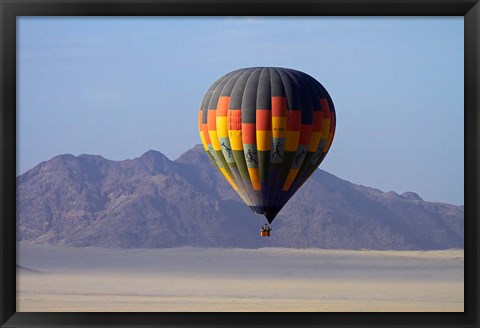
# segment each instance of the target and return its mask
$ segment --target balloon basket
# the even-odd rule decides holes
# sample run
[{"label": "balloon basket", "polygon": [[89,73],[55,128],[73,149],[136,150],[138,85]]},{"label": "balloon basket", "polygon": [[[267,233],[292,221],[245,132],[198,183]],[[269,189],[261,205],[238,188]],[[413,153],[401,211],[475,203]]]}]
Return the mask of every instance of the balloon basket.
[{"label": "balloon basket", "polygon": [[261,231],[260,234],[262,237],[269,237],[270,235],[270,231]]}]

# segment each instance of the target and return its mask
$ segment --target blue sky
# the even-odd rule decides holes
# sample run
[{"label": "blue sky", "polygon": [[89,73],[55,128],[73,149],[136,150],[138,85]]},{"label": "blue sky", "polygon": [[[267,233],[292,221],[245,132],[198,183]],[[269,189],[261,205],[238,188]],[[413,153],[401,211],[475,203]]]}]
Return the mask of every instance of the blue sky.
[{"label": "blue sky", "polygon": [[464,130],[463,17],[301,17],[201,17],[197,18],[167,17],[70,17],[23,17],[18,20],[17,173],[21,174],[38,164],[59,154],[99,154],[108,159],[119,160],[138,157],[149,149],[158,150],[173,159],[200,142],[197,130],[197,114],[203,95],[217,78],[237,68],[256,66],[281,66],[304,71],[322,83],[333,99],[337,115],[337,129],[332,148],[320,168],[351,182],[394,192],[416,191],[425,200],[464,204]]}]

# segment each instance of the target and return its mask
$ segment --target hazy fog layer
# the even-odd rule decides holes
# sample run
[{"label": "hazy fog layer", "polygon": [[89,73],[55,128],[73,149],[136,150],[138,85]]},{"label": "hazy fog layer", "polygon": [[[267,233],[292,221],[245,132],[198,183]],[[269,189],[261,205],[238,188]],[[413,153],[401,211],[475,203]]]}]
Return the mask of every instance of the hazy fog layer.
[{"label": "hazy fog layer", "polygon": [[185,248],[128,250],[93,248],[74,248],[54,246],[43,246],[22,243],[18,248],[18,264],[25,268],[18,270],[17,289],[17,311],[120,311],[124,312],[153,311],[310,311],[463,311],[464,284],[463,280],[464,250],[432,251],[357,251],[267,248],[249,250],[234,249]]}]

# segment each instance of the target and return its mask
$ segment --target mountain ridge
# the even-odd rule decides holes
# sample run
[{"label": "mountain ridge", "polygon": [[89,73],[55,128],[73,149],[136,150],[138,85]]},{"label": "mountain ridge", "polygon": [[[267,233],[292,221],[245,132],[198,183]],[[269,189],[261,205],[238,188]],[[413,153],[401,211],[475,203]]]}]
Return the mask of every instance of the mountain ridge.
[{"label": "mountain ridge", "polygon": [[259,227],[266,222],[264,218],[253,214],[210,162],[202,146],[197,145],[173,160],[156,150],[149,150],[137,158],[118,161],[109,160],[99,155],[58,155],[17,177],[17,240],[22,241],[83,247],[92,246],[130,248],[156,248],[185,246],[254,248],[268,246],[275,247],[353,249],[392,249],[397,250],[463,248],[464,206],[425,201],[413,191],[398,194],[351,183],[319,169],[289,201],[272,224],[272,238],[259,238]]}]

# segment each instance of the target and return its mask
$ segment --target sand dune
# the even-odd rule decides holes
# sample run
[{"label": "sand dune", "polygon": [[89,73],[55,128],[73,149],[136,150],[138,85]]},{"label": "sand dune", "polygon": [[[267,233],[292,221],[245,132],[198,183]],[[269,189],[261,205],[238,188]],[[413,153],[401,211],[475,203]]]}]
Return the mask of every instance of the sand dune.
[{"label": "sand dune", "polygon": [[463,311],[463,280],[464,250],[428,251],[360,251],[274,248],[246,249],[185,248],[128,250],[93,248],[77,248],[53,246],[42,246],[23,243],[18,246],[18,264],[36,271],[19,271],[17,282],[17,311],[90,311],[154,312],[171,311],[357,311],[427,311],[432,312]]}]

